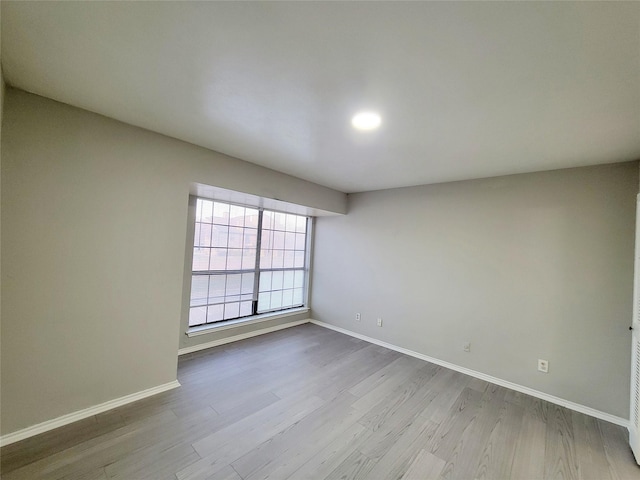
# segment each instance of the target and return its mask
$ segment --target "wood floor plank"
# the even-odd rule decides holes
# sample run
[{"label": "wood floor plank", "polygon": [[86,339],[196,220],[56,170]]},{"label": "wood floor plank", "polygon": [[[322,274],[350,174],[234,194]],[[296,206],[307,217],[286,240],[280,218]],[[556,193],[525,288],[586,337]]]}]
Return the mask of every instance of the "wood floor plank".
[{"label": "wood floor plank", "polygon": [[399,383],[404,383],[413,372],[413,370],[424,367],[424,362],[414,358],[406,356],[402,356],[392,361],[379,370],[368,376],[351,388],[349,392],[359,398],[366,395],[377,394],[376,397],[380,399],[381,392],[378,388],[389,383],[389,381],[395,382],[399,382],[395,387],[391,387],[390,390],[396,389]]},{"label": "wood floor plank", "polygon": [[545,464],[544,479],[554,479],[559,478],[570,480],[579,478],[576,451],[573,428],[572,413],[564,407],[554,405],[549,408],[549,413],[546,433]]},{"label": "wood floor plank", "polygon": [[268,477],[270,472],[277,468],[278,462],[297,455],[307,442],[317,445],[336,435],[335,431],[342,431],[355,424],[362,414],[350,407],[354,397],[350,393],[346,393],[334,399],[311,413],[288,429],[284,430],[233,462],[231,466],[244,478],[263,478]]},{"label": "wood floor plank", "polygon": [[78,469],[73,471],[71,474],[62,477],[62,480],[108,480],[104,467],[99,467],[83,471]]},{"label": "wood floor plank", "polygon": [[617,480],[623,480],[635,478],[640,478],[640,466],[636,463],[629,445],[628,438],[628,431],[622,427],[600,420],[596,420],[599,428],[602,435],[606,458],[609,464],[609,472],[612,479]]},{"label": "wood floor plank", "polygon": [[376,461],[373,471],[378,478],[391,479],[400,479],[407,471],[419,451],[423,450],[436,431],[438,425],[432,421],[421,417],[417,417],[416,421],[412,422],[380,458]]},{"label": "wood floor plank", "polygon": [[438,479],[445,465],[445,461],[439,458],[425,450],[420,450],[416,457],[409,466],[406,472],[402,477],[401,480],[429,480]]},{"label": "wood floor plank", "polygon": [[524,414],[522,428],[517,440],[511,475],[514,480],[520,479],[525,480],[529,478],[540,479],[544,477],[544,465],[546,442],[546,423],[531,415]]},{"label": "wood floor plank", "polygon": [[112,432],[107,433],[81,443],[45,458],[37,460],[18,469],[8,472],[2,466],[2,480],[10,480],[59,478],[66,473],[55,474],[55,472],[62,472],[67,471],[66,475],[72,474],[74,470],[81,470],[79,464],[97,456],[102,456],[103,452],[120,443],[123,438],[131,438],[147,431],[165,426],[176,420],[176,416],[171,410],[143,418],[139,421],[133,422]]},{"label": "wood floor plank", "polygon": [[[195,411],[187,418],[179,419],[177,418],[163,425],[155,425],[142,431],[138,431],[133,435],[122,435],[110,442],[101,444],[99,450],[94,451],[92,455],[87,455],[75,460],[72,464],[66,464],[61,467],[44,472],[47,479],[57,478],[62,474],[66,474],[77,469],[88,470],[104,466],[108,477],[113,476],[108,469],[115,465],[137,465],[141,463],[139,458],[156,458],[162,452],[176,445],[183,445],[190,448],[189,444],[184,445],[185,440],[184,433],[198,428],[204,430],[208,429],[209,422],[217,420],[217,415],[209,408]],[[171,432],[171,436],[166,435],[167,430]]]},{"label": "wood floor plank", "polygon": [[480,407],[483,393],[471,388],[466,388],[459,396],[456,402],[449,411],[447,416],[440,424],[431,440],[427,445],[429,452],[443,459],[449,458],[457,444],[462,434],[473,418]]},{"label": "wood floor plank", "polygon": [[115,430],[125,425],[125,422],[119,414],[110,415],[108,421],[99,421],[95,415],[88,418],[46,433],[32,437],[21,442],[2,447],[2,470],[5,474],[41,459],[51,456],[79,444]]},{"label": "wood floor plank", "polygon": [[579,477],[583,480],[610,480],[609,465],[606,455],[603,440],[595,418],[580,414],[576,412],[571,412],[575,443],[576,447],[577,461]]},{"label": "wood floor plank", "polygon": [[332,472],[350,455],[357,451],[362,444],[366,442],[372,432],[356,422],[336,437],[329,440],[324,447],[318,452],[314,445],[307,445],[305,449],[308,453],[297,457],[297,462],[288,460],[283,463],[268,476],[273,479],[292,479],[299,480],[319,478],[324,478]]},{"label": "wood floor plank", "polygon": [[448,458],[444,459],[447,463],[441,474],[442,479],[454,479],[473,478],[481,458],[484,446],[500,415],[507,389],[494,385],[489,385],[483,395],[480,407],[463,432],[458,442]]},{"label": "wood floor plank", "polygon": [[243,480],[241,476],[230,466],[228,466],[217,472],[207,477],[206,476],[206,480]]},{"label": "wood floor plank", "polygon": [[364,478],[375,480],[475,479],[524,480],[547,478],[621,480],[640,479],[640,470],[631,454],[625,429],[531,397],[314,325],[304,325],[183,356],[179,360],[178,377],[182,387],[118,408],[0,449],[0,473],[3,480],[101,480],[121,478],[127,480],[259,480]]},{"label": "wood floor plank", "polygon": [[478,391],[482,393],[484,392],[489,384],[487,381],[481,379],[475,378],[471,378],[468,383],[468,387]]},{"label": "wood floor plank", "polygon": [[[393,370],[384,373],[385,379],[372,388],[366,393],[360,396],[358,400],[353,403],[353,407],[364,412],[368,412],[379,403],[381,398],[385,398],[387,395],[391,394],[403,385],[408,382],[414,383],[413,380],[422,376],[425,381],[434,373],[435,369],[423,365],[415,367],[412,365],[408,367],[402,364],[396,365],[397,371]],[[421,370],[427,374],[423,376]]]},{"label": "wood floor plank", "polygon": [[512,470],[515,454],[517,441],[521,432],[524,408],[504,400],[500,416],[490,435],[484,447],[474,478],[480,480],[484,479],[488,480],[506,478],[512,478]]},{"label": "wood floor plank", "polygon": [[317,397],[313,397],[300,401],[287,401],[283,400],[256,415],[249,416],[222,430],[193,444],[194,449],[203,457],[189,466],[176,472],[179,480],[189,480],[205,478],[230,464],[241,456],[295,423],[322,405],[322,400]]},{"label": "wood floor plank", "polygon": [[453,372],[442,369],[438,370],[434,369],[424,370],[420,369],[414,376],[378,402],[362,419],[360,423],[371,430],[376,431],[394,418],[401,422],[406,416],[411,415],[417,410],[423,411],[440,393],[438,385],[446,383],[453,376]]},{"label": "wood floor plank", "polygon": [[299,395],[318,395],[324,398],[330,398],[342,390],[350,388],[367,375],[370,375],[398,356],[395,352],[381,353],[377,350],[375,345],[367,344],[363,347],[358,343],[357,350],[348,355],[343,355],[328,363],[318,375],[312,378],[308,378],[301,384],[290,384],[285,387],[276,389],[274,393],[283,399],[292,394]]},{"label": "wood floor plank", "polygon": [[168,476],[174,476],[177,469],[183,468],[191,464],[200,458],[191,445],[185,444],[179,444],[152,454],[155,459],[153,463],[141,462],[139,458],[149,458],[145,455],[133,457],[128,457],[126,461],[118,461],[105,467],[105,471],[109,479],[127,480],[134,479],[150,479],[165,478]]},{"label": "wood floor plank", "polygon": [[455,403],[459,396],[469,383],[470,377],[457,372],[453,372],[444,385],[442,377],[439,382],[431,384],[431,388],[439,393],[425,409],[422,415],[436,423],[441,423],[446,417],[451,408]]},{"label": "wood floor plank", "polygon": [[[372,472],[376,463],[365,455],[358,451],[355,451],[336,467],[336,469],[326,476],[326,480],[351,480],[366,479],[379,474]],[[385,477],[377,477],[381,479]]]}]

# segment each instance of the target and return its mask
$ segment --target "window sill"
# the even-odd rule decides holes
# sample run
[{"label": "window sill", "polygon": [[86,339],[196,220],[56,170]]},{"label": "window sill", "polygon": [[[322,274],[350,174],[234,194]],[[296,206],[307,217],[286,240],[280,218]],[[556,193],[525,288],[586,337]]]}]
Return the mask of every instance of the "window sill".
[{"label": "window sill", "polygon": [[300,307],[278,312],[274,312],[222,322],[210,325],[189,328],[186,332],[187,337],[193,337],[213,333],[243,326],[255,324],[281,318],[284,318],[309,312],[309,308],[305,307]]}]

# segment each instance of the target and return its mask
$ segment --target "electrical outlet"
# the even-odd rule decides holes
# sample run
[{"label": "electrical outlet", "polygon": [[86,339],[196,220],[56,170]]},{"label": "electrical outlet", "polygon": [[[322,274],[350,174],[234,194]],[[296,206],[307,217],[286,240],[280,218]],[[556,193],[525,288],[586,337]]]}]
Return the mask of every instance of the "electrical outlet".
[{"label": "electrical outlet", "polygon": [[382,318],[377,318],[377,325],[378,327],[382,327]]},{"label": "electrical outlet", "polygon": [[549,366],[549,362],[547,360],[539,359],[538,360],[538,371],[545,373],[548,373]]},{"label": "electrical outlet", "polygon": [[356,321],[360,321],[361,319],[361,315],[360,313],[356,313],[355,319]]},{"label": "electrical outlet", "polygon": [[468,342],[467,342],[463,344],[463,350],[466,352],[470,352],[471,344]]}]

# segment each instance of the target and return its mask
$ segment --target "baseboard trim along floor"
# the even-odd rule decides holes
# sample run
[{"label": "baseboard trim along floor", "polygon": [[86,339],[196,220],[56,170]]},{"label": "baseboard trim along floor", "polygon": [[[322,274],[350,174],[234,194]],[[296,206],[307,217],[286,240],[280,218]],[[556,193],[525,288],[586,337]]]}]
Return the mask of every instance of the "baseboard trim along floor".
[{"label": "baseboard trim along floor", "polygon": [[[304,319],[216,340],[181,349],[177,352],[181,355],[229,343],[304,324],[310,323],[369,342],[464,374],[535,397],[602,420],[624,427],[629,429],[629,420],[619,417],[511,382],[463,367],[370,337],[320,321],[311,319]],[[156,394],[179,387],[180,383],[176,380],[171,382],[118,398],[16,431],[0,437],[0,446],[4,446],[54,429]]]},{"label": "baseboard trim along floor", "polygon": [[492,376],[463,367],[407,349],[339,327],[317,320],[311,320],[311,323],[390,349],[464,374],[507,388],[536,397],[549,402],[623,427],[629,429],[629,420],[613,415],[542,392]]},{"label": "baseboard trim along floor", "polygon": [[180,387],[180,383],[176,379],[174,381],[121,397],[78,411],[74,412],[16,431],[0,437],[0,446],[4,446],[54,429],[107,411],[116,408],[175,388]]},{"label": "baseboard trim along floor", "polygon": [[[54,429],[124,405],[181,386],[177,380],[112,400],[50,420],[10,433],[0,437],[0,447],[11,444]],[[208,342],[179,350],[177,354],[181,355],[257,336],[310,322],[311,318],[298,321],[286,323]]]},{"label": "baseboard trim along floor", "polygon": [[230,343],[268,333],[300,325],[305,323],[309,323],[312,319],[302,319],[304,320],[295,321],[260,329],[245,333],[227,337],[204,343],[179,349],[178,354],[179,356],[214,347],[225,344]]}]

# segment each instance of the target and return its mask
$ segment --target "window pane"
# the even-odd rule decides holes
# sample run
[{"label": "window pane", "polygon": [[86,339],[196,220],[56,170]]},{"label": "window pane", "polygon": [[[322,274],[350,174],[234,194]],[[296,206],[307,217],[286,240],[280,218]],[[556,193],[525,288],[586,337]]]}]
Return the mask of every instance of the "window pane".
[{"label": "window pane", "polygon": [[202,208],[203,200],[199,199],[196,202],[196,215],[195,220],[196,222],[200,222],[202,217]]},{"label": "window pane", "polygon": [[[261,212],[255,208],[227,204],[204,199],[197,199],[194,238],[193,272],[219,272],[213,275],[192,275],[189,325],[198,325],[252,315],[256,299],[258,312],[272,311],[302,304],[305,271],[294,269],[294,264],[303,269],[305,259],[307,218],[302,216],[269,211]],[[257,237],[261,236],[260,269],[287,269],[282,271],[260,271],[260,283],[255,281]],[[230,270],[247,272],[229,274]],[[263,227],[260,233],[257,228],[259,224]],[[259,284],[259,293],[253,290]]]},{"label": "window pane", "polygon": [[233,302],[235,303],[226,303],[224,306],[224,319],[230,319],[239,317],[239,307],[241,305],[237,302]]},{"label": "window pane", "polygon": [[191,292],[190,305],[193,306],[206,305],[207,301],[209,277],[205,275],[193,275],[191,285]]},{"label": "window pane", "polygon": [[284,289],[288,289],[293,288],[294,280],[294,271],[287,271],[283,272],[283,287]]},{"label": "window pane", "polygon": [[207,223],[211,223],[212,219],[212,214],[213,202],[204,200],[202,200],[201,207],[201,212],[200,221],[203,222]]},{"label": "window pane", "polygon": [[216,305],[210,305],[207,309],[207,323],[210,323],[222,320],[223,318],[224,304],[220,304]]},{"label": "window pane", "polygon": [[257,209],[247,208],[245,210],[245,227],[248,227],[257,228],[258,226],[259,211]]},{"label": "window pane", "polygon": [[281,271],[274,271],[272,277],[272,290],[281,290],[283,287],[283,272]]},{"label": "window pane", "polygon": [[292,250],[286,250],[284,251],[283,252],[283,267],[286,268],[293,268],[295,263],[295,254],[296,252]]},{"label": "window pane", "polygon": [[273,291],[275,292],[271,292],[271,302],[270,309],[278,309],[282,307],[282,291]]},{"label": "window pane", "polygon": [[228,254],[226,268],[228,270],[240,270],[242,265],[242,249],[228,249]]},{"label": "window pane", "polygon": [[264,211],[263,214],[262,226],[263,230],[272,230],[273,228],[274,215],[273,212]]},{"label": "window pane", "polygon": [[254,273],[244,273],[246,274],[242,274],[242,280],[241,293],[244,294],[251,294],[253,293],[254,281]]},{"label": "window pane", "polygon": [[192,270],[195,271],[205,271],[209,269],[209,259],[210,249],[206,248],[194,248]]},{"label": "window pane", "polygon": [[274,230],[284,230],[286,226],[286,215],[282,213],[276,212],[274,214]]},{"label": "window pane", "polygon": [[228,237],[229,229],[227,226],[219,225],[212,225],[211,242],[211,247],[227,247],[228,243]]},{"label": "window pane", "polygon": [[261,250],[260,264],[260,268],[267,269],[271,268],[272,266],[272,250]]},{"label": "window pane", "polygon": [[200,226],[199,238],[199,242],[200,246],[209,247],[211,244],[211,233],[212,225],[205,223],[201,223]]},{"label": "window pane", "polygon": [[225,225],[229,225],[229,204],[219,203],[216,202],[213,209],[213,223]]},{"label": "window pane", "polygon": [[284,290],[282,294],[282,306],[285,307],[289,307],[293,305],[293,290],[289,289],[290,290]]},{"label": "window pane", "polygon": [[283,232],[275,231],[273,234],[273,248],[276,249],[284,249],[285,245],[285,233]]},{"label": "window pane", "polygon": [[242,254],[242,269],[244,270],[251,269],[255,269],[256,257],[256,249],[243,249]]},{"label": "window pane", "polygon": [[282,250],[273,250],[272,263],[272,268],[283,268],[284,264],[284,251]]},{"label": "window pane", "polygon": [[209,283],[209,303],[216,303],[220,301],[220,297],[224,297],[226,284],[226,275],[211,275]]},{"label": "window pane", "polygon": [[226,296],[235,295],[240,295],[241,289],[241,283],[242,275],[238,274],[232,275],[227,275],[226,289],[225,294]]},{"label": "window pane", "polygon": [[288,214],[286,217],[286,231],[291,232],[295,231],[296,225],[297,216],[296,215]]},{"label": "window pane", "polygon": [[298,216],[297,219],[296,226],[296,230],[297,232],[306,233],[306,225],[307,221],[306,217],[300,216]]},{"label": "window pane", "polygon": [[190,309],[189,318],[189,326],[192,326],[204,324],[206,321],[206,315],[207,307],[198,307]]},{"label": "window pane", "polygon": [[257,229],[249,228],[244,229],[244,237],[243,248],[257,248]]},{"label": "window pane", "polygon": [[230,206],[229,224],[231,225],[243,227],[244,225],[244,219],[245,209],[246,208],[234,205]]},{"label": "window pane", "polygon": [[285,235],[285,247],[283,248],[290,250],[294,250],[295,248],[296,238],[296,234],[295,233],[287,232]]},{"label": "window pane", "polygon": [[252,303],[253,302],[250,301],[246,302],[241,302],[240,305],[240,317],[249,316],[252,314]]},{"label": "window pane", "polygon": [[199,222],[195,223],[194,240],[194,246],[201,246],[200,239],[200,235],[201,223],[197,223]]},{"label": "window pane", "polygon": [[264,249],[271,249],[272,247],[272,238],[273,232],[269,230],[263,230],[261,242],[261,247]]},{"label": "window pane", "polygon": [[259,287],[259,291],[261,292],[266,291],[270,291],[271,290],[271,286],[272,272],[261,272],[260,274]]},{"label": "window pane", "polygon": [[258,298],[258,312],[262,312],[268,310],[269,310],[270,306],[271,294],[270,292],[260,292]]},{"label": "window pane", "polygon": [[226,266],[227,258],[227,249],[221,248],[213,248],[211,252],[211,257],[209,267],[210,270],[225,270]]},{"label": "window pane", "polygon": [[228,244],[229,248],[242,248],[243,244],[244,233],[244,229],[240,227],[229,227],[229,240]]}]

